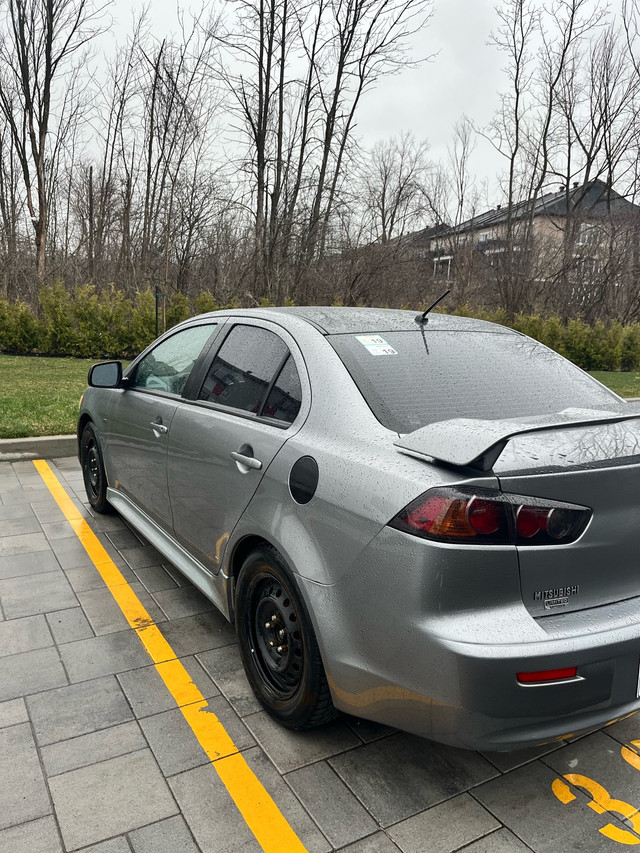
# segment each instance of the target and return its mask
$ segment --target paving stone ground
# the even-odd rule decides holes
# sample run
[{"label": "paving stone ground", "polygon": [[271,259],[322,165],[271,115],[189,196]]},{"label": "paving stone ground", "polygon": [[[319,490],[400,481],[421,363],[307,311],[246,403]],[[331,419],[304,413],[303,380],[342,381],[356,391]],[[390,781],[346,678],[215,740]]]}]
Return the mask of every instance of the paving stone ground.
[{"label": "paving stone ground", "polygon": [[[0,462],[0,853],[237,853],[252,853],[260,849],[133,632],[30,462]],[[640,757],[628,746],[640,737],[640,716],[571,743],[513,754],[480,754],[445,747],[356,718],[344,717],[316,733],[290,733],[274,723],[255,701],[242,671],[232,628],[204,597],[117,516],[92,516],[86,503],[77,459],[64,457],[49,463],[162,631],[204,696],[310,853],[434,853],[613,852],[640,841]],[[564,774],[575,774],[560,800],[551,789]]]}]

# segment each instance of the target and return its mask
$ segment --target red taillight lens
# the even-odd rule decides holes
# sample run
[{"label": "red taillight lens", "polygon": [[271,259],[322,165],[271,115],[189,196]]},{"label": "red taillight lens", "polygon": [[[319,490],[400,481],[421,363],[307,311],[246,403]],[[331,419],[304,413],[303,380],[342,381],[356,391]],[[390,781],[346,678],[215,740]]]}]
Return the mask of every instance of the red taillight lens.
[{"label": "red taillight lens", "polygon": [[529,684],[551,682],[575,678],[577,675],[577,666],[550,670],[530,672],[525,672],[517,673],[517,680],[521,683]]},{"label": "red taillight lens", "polygon": [[479,534],[489,535],[497,532],[505,522],[504,514],[504,510],[498,502],[475,497],[468,503],[467,516],[470,525]]},{"label": "red taillight lens", "polygon": [[549,509],[529,506],[519,506],[517,513],[517,531],[520,536],[525,539],[530,539],[542,530],[546,530]]},{"label": "red taillight lens", "polygon": [[470,544],[492,544],[537,545],[566,544],[575,540],[582,534],[591,516],[591,511],[587,508],[561,502],[508,494],[490,490],[443,487],[430,490],[412,502],[390,522],[390,526],[427,539]]}]

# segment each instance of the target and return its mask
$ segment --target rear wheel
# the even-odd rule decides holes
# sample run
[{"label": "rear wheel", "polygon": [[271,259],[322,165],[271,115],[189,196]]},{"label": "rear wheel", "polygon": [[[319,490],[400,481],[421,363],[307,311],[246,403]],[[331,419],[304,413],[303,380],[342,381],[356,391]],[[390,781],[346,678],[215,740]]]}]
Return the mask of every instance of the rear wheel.
[{"label": "rear wheel", "polygon": [[107,486],[107,480],[96,430],[92,423],[87,423],[82,433],[80,444],[80,457],[86,493],[90,504],[99,513],[109,513],[114,511],[106,498]]},{"label": "rear wheel", "polygon": [[235,602],[236,629],[245,671],[252,688],[263,707],[280,723],[291,729],[308,729],[330,721],[338,714],[333,706],[318,646],[306,608],[284,561],[275,549],[266,546],[255,551],[245,560],[238,577]]}]

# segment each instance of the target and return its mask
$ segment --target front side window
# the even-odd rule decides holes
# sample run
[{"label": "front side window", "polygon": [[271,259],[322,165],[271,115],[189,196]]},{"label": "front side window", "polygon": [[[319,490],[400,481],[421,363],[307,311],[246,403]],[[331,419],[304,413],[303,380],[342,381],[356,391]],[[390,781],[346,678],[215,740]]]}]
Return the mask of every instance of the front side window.
[{"label": "front side window", "polygon": [[[200,399],[248,412],[286,420],[282,406],[289,404],[285,402],[286,390],[278,399],[273,379],[281,374],[289,355],[288,348],[282,339],[268,330],[252,326],[237,325],[230,332],[213,361],[199,395]],[[269,403],[271,415],[264,409],[265,402]]]},{"label": "front side window", "polygon": [[129,386],[181,395],[197,358],[214,331],[215,323],[193,327],[180,331],[160,343],[140,361]]}]

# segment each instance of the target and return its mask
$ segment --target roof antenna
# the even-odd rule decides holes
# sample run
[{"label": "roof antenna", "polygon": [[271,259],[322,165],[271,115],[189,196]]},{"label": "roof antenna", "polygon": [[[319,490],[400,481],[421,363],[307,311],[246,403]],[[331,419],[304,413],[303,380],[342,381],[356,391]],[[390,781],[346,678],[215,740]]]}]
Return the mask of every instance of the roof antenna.
[{"label": "roof antenna", "polygon": [[447,289],[438,299],[421,314],[416,315],[415,322],[421,325],[428,323],[428,315],[436,305],[444,299],[451,291],[451,289]]}]

